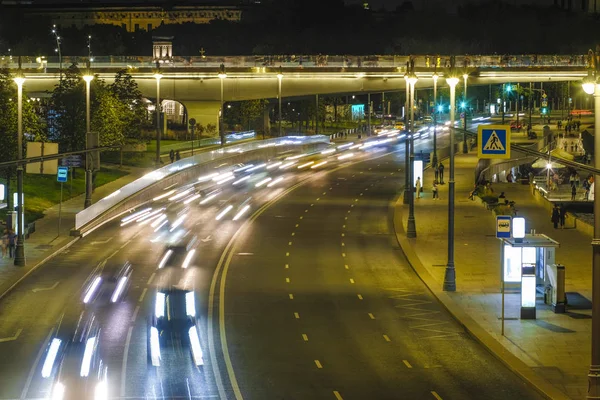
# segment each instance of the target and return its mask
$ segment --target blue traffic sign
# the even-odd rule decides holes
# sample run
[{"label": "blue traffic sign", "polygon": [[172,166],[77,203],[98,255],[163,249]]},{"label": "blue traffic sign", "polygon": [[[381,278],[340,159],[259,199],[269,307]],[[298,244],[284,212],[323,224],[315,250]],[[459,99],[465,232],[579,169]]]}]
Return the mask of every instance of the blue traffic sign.
[{"label": "blue traffic sign", "polygon": [[63,183],[67,182],[68,180],[68,174],[69,168],[67,167],[59,166],[57,172],[57,181]]},{"label": "blue traffic sign", "polygon": [[510,158],[510,131],[511,129],[509,125],[479,125],[478,130],[478,154],[479,158]]},{"label": "blue traffic sign", "polygon": [[499,215],[497,216],[496,233],[496,237],[500,239],[507,239],[511,237],[511,223],[512,221],[511,216]]}]

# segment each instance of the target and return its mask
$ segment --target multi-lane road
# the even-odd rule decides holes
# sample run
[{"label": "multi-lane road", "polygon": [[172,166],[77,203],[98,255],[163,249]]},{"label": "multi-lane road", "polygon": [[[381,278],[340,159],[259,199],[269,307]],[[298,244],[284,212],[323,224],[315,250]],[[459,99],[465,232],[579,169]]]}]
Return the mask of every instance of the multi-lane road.
[{"label": "multi-lane road", "polygon": [[[291,160],[272,160],[260,168],[235,172],[231,180],[222,166],[219,177],[208,177],[194,186],[169,189],[175,191],[150,205],[167,222],[161,229],[159,220],[113,222],[87,236],[27,278],[0,302],[0,343],[0,399],[51,398],[52,384],[41,373],[58,320],[67,325],[81,307],[93,273],[118,267],[129,261],[133,267],[129,288],[120,301],[85,305],[102,327],[98,350],[108,371],[108,398],[335,399],[536,399],[537,395],[467,334],[430,293],[410,267],[397,244],[391,223],[390,205],[403,183],[404,141],[394,139],[368,149],[347,147]],[[163,367],[149,367],[148,323],[156,313],[155,300],[157,287],[190,286],[196,294],[196,304],[204,366],[195,367],[186,340],[168,340],[171,354],[163,353]],[[187,250],[195,250],[187,268],[171,266],[156,270],[164,255],[166,241],[180,232],[197,239]],[[417,144],[417,150],[429,148],[426,140]],[[222,190],[203,204],[215,187]],[[230,204],[233,208],[217,220]],[[181,198],[172,197],[189,189]]]}]

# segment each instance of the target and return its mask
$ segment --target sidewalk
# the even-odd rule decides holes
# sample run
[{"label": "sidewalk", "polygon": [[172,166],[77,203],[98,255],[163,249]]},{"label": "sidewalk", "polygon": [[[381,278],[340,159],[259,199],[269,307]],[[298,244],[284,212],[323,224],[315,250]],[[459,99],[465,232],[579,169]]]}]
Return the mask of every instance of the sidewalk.
[{"label": "sidewalk", "polygon": [[[44,261],[51,257],[61,249],[65,248],[78,239],[68,235],[75,224],[75,214],[83,209],[85,194],[83,194],[63,202],[60,236],[58,230],[58,220],[59,204],[55,205],[45,211],[45,216],[35,222],[36,230],[25,242],[26,267],[15,267],[13,258],[0,258],[0,299],[20,280],[31,272]],[[94,203],[125,185],[144,175],[147,171],[146,169],[124,166],[123,170],[129,171],[129,174],[95,189],[92,195],[92,202]]]},{"label": "sidewalk", "polygon": [[[418,238],[408,240],[404,234],[409,209],[398,201],[394,220],[399,241],[413,267],[434,293],[476,339],[481,342],[514,371],[522,376],[550,398],[584,398],[587,392],[587,375],[590,362],[591,332],[591,237],[574,229],[555,230],[550,220],[550,214],[531,194],[529,185],[511,184],[493,184],[496,193],[505,192],[507,199],[515,201],[518,215],[526,218],[526,229],[545,234],[561,243],[556,253],[556,262],[566,266],[566,289],[571,303],[566,314],[556,314],[538,298],[536,320],[519,320],[520,294],[507,294],[505,309],[505,337],[501,336],[500,243],[495,237],[495,216],[478,201],[467,200],[473,185],[473,171],[478,159],[474,154],[456,156],[455,242],[456,292],[443,292],[442,287],[447,259],[447,210],[448,184],[438,186],[441,200],[432,200],[431,189],[433,170],[428,168],[424,174],[424,193],[421,199],[415,201],[415,216]],[[572,228],[573,222],[567,220],[567,226]]]}]

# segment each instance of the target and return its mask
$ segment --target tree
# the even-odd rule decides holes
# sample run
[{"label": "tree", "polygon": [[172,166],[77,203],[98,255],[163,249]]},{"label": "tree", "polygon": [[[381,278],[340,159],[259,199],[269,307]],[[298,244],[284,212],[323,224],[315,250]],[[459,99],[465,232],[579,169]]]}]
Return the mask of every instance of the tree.
[{"label": "tree", "polygon": [[138,87],[138,84],[126,70],[117,71],[114,82],[108,87],[117,100],[121,102],[124,106],[122,110],[123,114],[122,119],[125,122],[123,134],[125,138],[132,139],[140,139],[142,134],[142,128],[149,124],[146,115],[146,108],[143,102],[142,94]]},{"label": "tree", "polygon": [[255,100],[242,101],[240,107],[240,114],[242,118],[242,122],[246,122],[245,126],[247,130],[251,130],[251,123],[263,116],[264,111],[268,104],[268,100],[264,99],[259,99]]},{"label": "tree", "polygon": [[129,106],[118,99],[116,95],[106,86],[102,80],[96,80],[94,87],[94,91],[95,95],[92,103],[93,111],[91,118],[91,130],[98,135],[99,146],[109,146],[123,144],[128,123]]},{"label": "tree", "polygon": [[86,111],[85,86],[81,77],[81,73],[76,64],[72,64],[66,71],[65,75],[61,81],[56,85],[52,95],[52,99],[56,115],[56,134],[54,138],[58,143],[61,152],[81,150],[85,148],[86,130]]}]

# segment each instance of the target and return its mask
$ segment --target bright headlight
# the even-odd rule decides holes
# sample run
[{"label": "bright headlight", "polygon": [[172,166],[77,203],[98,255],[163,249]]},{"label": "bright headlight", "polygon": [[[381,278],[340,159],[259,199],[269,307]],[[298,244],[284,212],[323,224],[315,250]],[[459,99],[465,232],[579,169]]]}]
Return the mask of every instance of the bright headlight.
[{"label": "bright headlight", "polygon": [[188,331],[192,353],[194,359],[195,365],[200,366],[198,365],[203,365],[203,355],[197,331],[195,326],[192,326]]},{"label": "bright headlight", "polygon": [[161,360],[160,349],[159,338],[158,331],[156,327],[150,327],[150,343],[151,361],[153,366],[160,366],[160,358]]},{"label": "bright headlight", "polygon": [[49,348],[48,353],[43,365],[42,372],[42,377],[47,379],[50,375],[61,343],[61,339],[54,338],[51,343]]},{"label": "bright headlight", "polygon": [[89,374],[92,358],[96,342],[96,336],[88,339],[86,343],[83,357],[80,372],[80,377],[87,377]]},{"label": "bright headlight", "polygon": [[186,312],[188,316],[190,316],[195,317],[196,313],[195,302],[195,297],[194,292],[187,292],[185,296],[186,304]]},{"label": "bright headlight", "polygon": [[65,387],[62,383],[58,382],[56,382],[53,388],[51,400],[63,400],[65,391]]},{"label": "bright headlight", "polygon": [[101,381],[96,385],[95,392],[95,400],[107,400],[108,398],[108,391],[107,382],[105,381]]},{"label": "bright headlight", "polygon": [[155,314],[156,318],[159,318],[164,317],[165,305],[165,294],[161,292],[158,292],[156,296],[155,309]]}]

